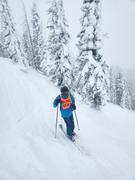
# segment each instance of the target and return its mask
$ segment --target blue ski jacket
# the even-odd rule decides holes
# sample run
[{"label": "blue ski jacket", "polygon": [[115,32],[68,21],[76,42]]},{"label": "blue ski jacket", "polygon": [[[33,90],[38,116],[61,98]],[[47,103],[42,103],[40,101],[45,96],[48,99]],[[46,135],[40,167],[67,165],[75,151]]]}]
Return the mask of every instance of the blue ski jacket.
[{"label": "blue ski jacket", "polygon": [[[73,113],[72,114],[73,110],[77,109],[76,108],[75,103],[75,99],[70,93],[70,95],[72,102],[72,103],[68,109],[63,109],[62,107],[61,96],[59,95],[56,97],[53,103],[53,106],[54,108],[57,107],[57,106],[60,102],[60,107],[61,115],[63,118],[67,118],[71,116]],[[66,99],[68,96],[62,96],[62,98]]]}]

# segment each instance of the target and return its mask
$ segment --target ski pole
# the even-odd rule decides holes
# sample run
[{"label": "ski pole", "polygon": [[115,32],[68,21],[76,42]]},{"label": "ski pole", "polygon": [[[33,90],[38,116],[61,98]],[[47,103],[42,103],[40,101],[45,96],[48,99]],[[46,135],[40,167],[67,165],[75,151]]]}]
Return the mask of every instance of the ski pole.
[{"label": "ski pole", "polygon": [[58,111],[59,105],[57,105],[56,118],[55,131],[55,139],[57,135],[57,130],[58,118]]},{"label": "ski pole", "polygon": [[78,129],[79,130],[80,130],[79,125],[79,124],[76,112],[74,109],[75,118],[77,123]]}]

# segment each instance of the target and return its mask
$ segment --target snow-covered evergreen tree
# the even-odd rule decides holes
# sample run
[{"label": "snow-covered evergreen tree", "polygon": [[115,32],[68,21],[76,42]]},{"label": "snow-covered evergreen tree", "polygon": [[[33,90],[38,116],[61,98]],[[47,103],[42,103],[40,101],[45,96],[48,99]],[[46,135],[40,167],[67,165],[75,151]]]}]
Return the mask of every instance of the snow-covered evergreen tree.
[{"label": "snow-covered evergreen tree", "polygon": [[135,82],[132,82],[132,87],[131,100],[131,106],[132,110],[135,110]]},{"label": "snow-covered evergreen tree", "polygon": [[29,65],[29,66],[33,66],[33,62],[34,52],[33,48],[32,39],[30,28],[30,27],[27,16],[26,10],[23,1],[22,3],[24,15],[24,19],[23,30],[22,43],[24,52]]},{"label": "snow-covered evergreen tree", "polygon": [[131,98],[129,88],[129,82],[127,82],[124,78],[123,83],[123,90],[121,103],[121,107],[129,109],[131,109]]},{"label": "snow-covered evergreen tree", "polygon": [[43,68],[45,72],[51,79],[56,85],[60,86],[66,84],[66,85],[70,85],[71,83],[71,64],[70,59],[71,59],[68,46],[69,41],[70,37],[69,33],[67,31],[68,24],[67,23],[65,16],[63,4],[63,1],[61,0],[55,1],[57,0],[53,0],[52,2],[51,0],[51,5],[48,11],[48,15],[49,17],[48,21],[48,25],[47,27],[49,31],[49,36],[47,44],[47,62],[43,63],[42,70]]},{"label": "snow-covered evergreen tree", "polygon": [[33,34],[32,39],[32,43],[34,55],[33,60],[33,66],[34,68],[39,70],[40,69],[40,65],[42,61],[43,61],[45,57],[44,55],[45,51],[44,48],[45,48],[43,35],[42,30],[39,14],[38,15],[36,3],[34,0],[32,11],[32,28]]},{"label": "snow-covered evergreen tree", "polygon": [[79,50],[79,55],[77,59],[77,67],[75,71],[75,75],[77,78],[76,87],[78,91],[82,96],[84,100],[92,102],[97,106],[103,104],[106,95],[107,87],[107,71],[108,67],[106,63],[103,59],[101,54],[100,54],[102,46],[99,27],[100,25],[100,1],[98,0],[84,0],[83,3],[82,9],[81,9],[83,13],[81,20],[81,24],[82,28],[80,34],[78,35],[79,41],[77,45]]},{"label": "snow-covered evergreen tree", "polygon": [[[126,108],[130,110],[133,109],[131,108],[131,101],[133,100],[131,99],[132,97],[131,98],[130,91],[129,90],[128,84],[125,85],[125,108]],[[126,82],[127,83],[127,82]]]},{"label": "snow-covered evergreen tree", "polygon": [[32,62],[32,55],[30,49],[31,51],[31,47],[28,45],[30,45],[28,36],[28,32],[25,30],[24,29],[22,40],[22,44],[26,59],[27,59],[29,66],[31,66]]},{"label": "snow-covered evergreen tree", "polygon": [[109,75],[109,101],[115,104],[116,104],[116,94],[115,81],[115,75],[112,68],[110,68]]},{"label": "snow-covered evergreen tree", "polygon": [[15,26],[13,22],[13,20],[9,6],[8,1],[6,0],[0,0],[0,19],[1,23],[0,30],[0,39],[2,48],[4,52],[3,52],[8,58],[12,59],[13,62],[19,62],[26,66],[26,62],[24,57],[23,50],[22,52],[20,41],[19,41],[16,33]]},{"label": "snow-covered evergreen tree", "polygon": [[122,103],[122,97],[124,96],[123,92],[124,94],[124,83],[123,76],[121,72],[119,72],[116,77],[115,81],[116,95],[116,103],[117,105],[121,105]]}]

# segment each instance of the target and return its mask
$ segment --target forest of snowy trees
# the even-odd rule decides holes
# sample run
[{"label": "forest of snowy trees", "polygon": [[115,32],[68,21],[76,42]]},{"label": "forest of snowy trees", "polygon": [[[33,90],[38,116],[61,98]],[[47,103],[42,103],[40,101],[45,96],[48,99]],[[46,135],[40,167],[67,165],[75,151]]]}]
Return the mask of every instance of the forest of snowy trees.
[{"label": "forest of snowy trees", "polygon": [[122,107],[125,108],[132,110],[135,110],[135,80],[130,77],[127,76],[128,73],[121,69],[112,67],[111,69],[110,67],[109,80],[110,78],[109,95],[109,101]]},{"label": "forest of snowy trees", "polygon": [[78,37],[78,42],[76,42],[78,50],[78,56],[73,58],[70,51],[69,43],[71,38],[68,29],[69,25],[66,19],[63,3],[63,0],[51,0],[49,5],[48,14],[48,22],[45,29],[49,32],[48,38],[44,39],[42,23],[37,8],[36,1],[34,1],[31,13],[31,20],[29,21],[24,4],[22,2],[23,14],[23,32],[20,40],[17,34],[15,23],[12,16],[12,13],[7,0],[0,0],[0,56],[11,59],[12,62],[21,64],[28,69],[32,68],[42,73],[46,76],[57,86],[67,85],[73,93],[77,93],[82,99],[84,101],[96,107],[104,105],[108,101],[109,101],[120,106],[131,110],[135,110],[135,82],[125,77],[121,71],[117,71],[109,66],[103,56],[102,50],[103,46],[102,39],[102,33],[100,27],[101,12],[100,0],[84,0],[81,9],[81,14],[80,20],[81,28],[78,32],[77,39]]}]

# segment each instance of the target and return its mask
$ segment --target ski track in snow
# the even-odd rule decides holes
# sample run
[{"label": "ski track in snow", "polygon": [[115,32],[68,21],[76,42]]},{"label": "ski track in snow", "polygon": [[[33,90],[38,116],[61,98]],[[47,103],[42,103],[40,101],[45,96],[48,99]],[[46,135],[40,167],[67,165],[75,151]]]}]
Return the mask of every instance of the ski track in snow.
[{"label": "ski track in snow", "polygon": [[[31,69],[27,74],[19,70],[20,66],[11,64],[8,59],[0,59],[0,131],[0,180],[76,180],[135,180],[135,113],[121,108],[111,104],[109,104],[100,111],[96,111],[83,103],[76,100],[77,108],[77,113],[81,130],[77,132],[77,126],[76,131],[78,135],[76,143],[74,144],[68,140],[58,128],[57,139],[54,138],[55,120],[56,111],[52,106],[52,101],[59,92],[59,91],[47,78]],[[62,119],[59,111],[59,123],[63,123]]]}]

